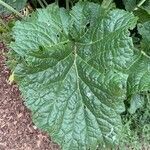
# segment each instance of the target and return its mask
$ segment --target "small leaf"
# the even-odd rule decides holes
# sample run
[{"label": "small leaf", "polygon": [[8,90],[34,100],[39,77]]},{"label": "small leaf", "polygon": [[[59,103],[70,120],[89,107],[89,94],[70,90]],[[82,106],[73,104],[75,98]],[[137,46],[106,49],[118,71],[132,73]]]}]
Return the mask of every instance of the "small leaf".
[{"label": "small leaf", "polygon": [[134,114],[135,113],[137,109],[141,108],[144,104],[144,97],[140,96],[142,95],[136,94],[132,96],[130,100],[130,106],[128,110],[130,114]]}]

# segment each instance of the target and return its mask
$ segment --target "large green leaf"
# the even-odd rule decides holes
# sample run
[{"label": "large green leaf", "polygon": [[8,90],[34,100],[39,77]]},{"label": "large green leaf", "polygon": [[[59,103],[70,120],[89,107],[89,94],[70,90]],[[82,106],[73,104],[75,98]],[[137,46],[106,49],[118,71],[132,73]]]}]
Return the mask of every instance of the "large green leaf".
[{"label": "large green leaf", "polygon": [[[19,11],[24,7],[27,1],[28,0],[3,0],[4,2],[8,4],[15,9]],[[10,14],[11,12],[6,8],[1,5],[0,6],[0,14]]]},{"label": "large green leaf", "polygon": [[148,13],[145,9],[141,8],[138,9],[133,12],[135,16],[138,16],[139,20],[138,18],[138,22],[142,23],[146,22],[150,20],[150,14],[148,14]]},{"label": "large green leaf", "polygon": [[129,98],[130,102],[130,106],[129,111],[131,114],[135,113],[136,110],[142,106],[144,102],[142,96],[140,96],[141,93],[145,93],[144,94],[150,90],[150,48],[149,44],[150,40],[149,35],[150,30],[149,32],[150,25],[149,27],[149,22],[147,22],[142,25],[141,23],[139,26],[139,32],[142,36],[141,47],[141,55],[135,62],[131,67],[129,73],[130,71],[127,81],[127,95]]},{"label": "large green leaf", "polygon": [[137,5],[140,1],[141,0],[123,0],[124,6],[125,4],[125,9],[129,11],[133,11],[135,9]]},{"label": "large green leaf", "polygon": [[21,57],[14,71],[15,79],[18,83],[26,104],[28,108],[32,110],[33,121],[38,127],[48,132],[55,141],[59,143],[64,150],[86,150],[88,149],[95,150],[97,145],[106,146],[117,144],[119,139],[118,137],[122,127],[120,113],[125,110],[123,102],[126,98],[126,86],[128,75],[133,65],[140,69],[141,65],[140,59],[145,58],[142,53],[137,55],[128,31],[135,26],[137,19],[130,13],[120,10],[105,10],[98,5],[93,3],[77,3],[70,12],[67,11],[54,5],[49,6],[47,9],[40,9],[25,21],[18,21],[13,29],[15,41],[11,44],[11,48]]},{"label": "large green leaf", "polygon": [[150,40],[150,22],[146,22],[142,24],[138,24],[138,30],[141,35],[142,35],[141,48],[141,55],[135,62],[130,69],[130,73],[128,79],[128,95],[133,95],[131,94],[139,93],[141,92],[150,90],[150,57],[150,44],[149,46]]},{"label": "large green leaf", "polygon": [[132,11],[136,9],[134,8],[138,9],[139,7],[145,10],[150,14],[150,0],[144,0],[146,1],[138,0],[123,0],[124,6],[125,4],[125,9],[129,11]]},{"label": "large green leaf", "polygon": [[123,0],[125,7],[126,10],[129,11],[133,11],[133,12],[137,17],[138,15],[139,20],[138,21],[142,23],[143,23],[150,20],[150,0],[143,1],[139,0]]},{"label": "large green leaf", "polygon": [[136,11],[135,12],[138,17],[139,17],[139,22],[143,23],[147,21],[150,21],[150,0],[146,0],[144,4]]},{"label": "large green leaf", "polygon": [[127,83],[128,87],[127,89],[128,93],[128,96],[134,94],[139,93],[141,92],[150,90],[150,77],[149,79],[150,75],[150,59],[148,55],[144,52],[142,52],[141,56],[130,69],[131,72],[130,73],[128,77],[128,85]]},{"label": "large green leaf", "polygon": [[141,7],[145,10],[146,10],[149,15],[150,15],[150,0],[146,0],[145,2]]},{"label": "large green leaf", "polygon": [[150,21],[149,21],[147,22],[146,22],[142,24],[138,24],[138,30],[139,32],[142,36],[141,46],[144,51],[150,56]]}]

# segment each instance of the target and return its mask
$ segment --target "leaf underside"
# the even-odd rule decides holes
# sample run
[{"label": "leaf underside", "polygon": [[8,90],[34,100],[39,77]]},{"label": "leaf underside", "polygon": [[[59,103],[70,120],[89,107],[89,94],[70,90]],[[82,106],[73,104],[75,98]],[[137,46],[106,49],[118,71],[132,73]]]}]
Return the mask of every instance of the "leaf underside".
[{"label": "leaf underside", "polygon": [[[144,63],[145,59],[148,63],[145,67],[145,79],[149,71],[149,59],[139,51],[135,50],[132,40],[129,36],[128,30],[135,26],[137,19],[133,15],[122,10],[104,10],[100,5],[92,3],[85,3],[80,2],[75,5],[70,12],[51,4],[47,9],[40,9],[25,21],[18,21],[13,29],[13,34],[16,42],[11,43],[11,47],[15,53],[21,57],[21,59],[16,66],[14,72],[15,78],[18,83],[27,107],[32,111],[33,122],[38,127],[48,132],[53,139],[61,145],[62,149],[67,150],[86,150],[88,149],[95,150],[98,145],[105,146],[111,146],[117,144],[119,139],[118,137],[122,127],[120,113],[125,110],[123,101],[127,98],[126,92],[131,95],[139,90],[146,90],[150,87],[149,80],[144,84],[145,80],[140,78],[143,75],[137,73]],[[130,81],[137,74],[136,81]],[[137,84],[141,84],[141,89],[137,89]],[[135,73],[130,70],[133,66]],[[132,92],[128,92],[131,87]],[[143,81],[142,84],[138,82]]]}]

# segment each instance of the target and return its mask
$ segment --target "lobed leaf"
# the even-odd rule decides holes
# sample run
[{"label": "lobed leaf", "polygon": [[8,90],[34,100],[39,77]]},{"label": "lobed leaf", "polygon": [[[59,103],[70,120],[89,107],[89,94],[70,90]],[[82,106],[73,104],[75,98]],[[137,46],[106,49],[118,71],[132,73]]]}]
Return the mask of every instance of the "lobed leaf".
[{"label": "lobed leaf", "polygon": [[[77,150],[77,149],[84,150],[88,149],[95,150],[99,144],[102,146],[109,146],[116,145],[119,140],[119,134],[121,133],[122,125],[120,115],[125,109],[123,101],[127,98],[126,92],[131,95],[139,90],[148,89],[150,88],[148,76],[149,72],[147,64],[143,69],[145,72],[144,78],[141,79],[142,75],[140,71],[146,60],[149,65],[149,58],[145,59],[143,53],[135,50],[131,36],[130,38],[128,29],[131,29],[135,26],[137,19],[133,14],[118,9],[112,10],[106,10],[97,4],[86,2],[79,2],[74,6],[70,12],[62,8],[52,5],[45,9],[40,9],[25,21],[18,21],[13,29],[13,34],[16,42],[11,43],[11,47],[21,58],[14,70],[14,75],[15,79],[18,83],[27,107],[32,111],[33,122],[40,128],[49,133],[53,139],[61,145],[62,149],[68,150],[72,149]],[[140,84],[140,89],[136,88]]]}]

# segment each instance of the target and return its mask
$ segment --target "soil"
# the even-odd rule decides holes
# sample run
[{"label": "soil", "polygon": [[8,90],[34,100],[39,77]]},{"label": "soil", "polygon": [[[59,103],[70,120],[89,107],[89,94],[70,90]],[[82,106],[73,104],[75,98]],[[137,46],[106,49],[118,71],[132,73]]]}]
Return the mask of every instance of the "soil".
[{"label": "soil", "polygon": [[18,89],[16,85],[11,85],[8,83],[8,79],[10,75],[10,72],[6,66],[5,61],[6,61],[5,52],[6,54],[6,49],[2,43],[0,43],[0,150],[58,150],[59,148],[57,144],[53,143],[49,137],[44,133],[38,130],[31,120],[31,116],[29,111],[24,105],[22,100]]}]

